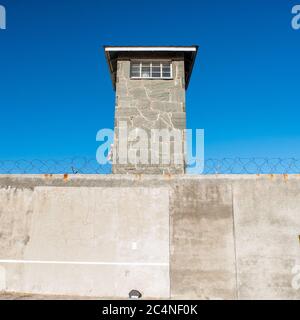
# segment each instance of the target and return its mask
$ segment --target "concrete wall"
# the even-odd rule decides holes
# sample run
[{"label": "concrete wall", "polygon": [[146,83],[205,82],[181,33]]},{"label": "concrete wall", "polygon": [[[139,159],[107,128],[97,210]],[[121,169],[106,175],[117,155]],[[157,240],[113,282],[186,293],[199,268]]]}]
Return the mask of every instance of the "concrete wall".
[{"label": "concrete wall", "polygon": [[0,176],[0,290],[19,292],[111,297],[126,297],[131,289],[138,289],[147,297],[214,299],[300,299],[300,281],[296,272],[300,270],[300,245],[299,241],[300,227],[300,176],[185,176],[143,176],[137,175],[77,176]]},{"label": "concrete wall", "polygon": [[[120,126],[120,122],[126,122],[129,130],[136,128],[142,129],[146,131],[150,138],[151,129],[178,129],[183,138],[183,131],[186,127],[185,98],[185,79],[184,62],[183,57],[179,57],[170,55],[161,55],[153,57],[153,54],[149,56],[125,56],[118,61],[116,88],[115,130],[116,135],[115,146],[117,147],[119,140],[118,130]],[[135,59],[142,60],[146,58],[154,60],[167,59],[172,60],[173,78],[168,80],[138,79],[130,79],[130,60]],[[149,161],[152,153],[156,152],[161,163],[157,164],[118,164],[113,165],[113,173],[149,173],[153,174],[166,173],[184,173],[184,163],[175,165],[173,158],[174,150],[174,146],[171,150],[171,164],[162,165],[162,153],[149,146],[145,148],[149,155]],[[129,143],[131,150],[137,142]],[[118,153],[116,150],[115,157],[119,161]],[[181,150],[182,156],[184,153],[183,144]]]}]

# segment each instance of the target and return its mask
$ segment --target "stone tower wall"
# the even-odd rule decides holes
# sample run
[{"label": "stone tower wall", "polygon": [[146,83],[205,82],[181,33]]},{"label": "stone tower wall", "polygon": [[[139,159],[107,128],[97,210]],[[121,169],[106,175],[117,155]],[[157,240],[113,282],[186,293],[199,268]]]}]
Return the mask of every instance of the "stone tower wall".
[{"label": "stone tower wall", "polygon": [[[139,128],[144,129],[150,137],[152,129],[178,129],[184,140],[183,130],[186,128],[185,85],[185,74],[183,57],[173,57],[168,60],[172,62],[172,79],[165,80],[163,79],[130,79],[130,65],[131,61],[134,57],[119,58],[117,66],[115,120],[115,156],[117,161],[119,160],[118,156],[119,128],[126,123],[128,130]],[[161,140],[159,154],[160,160],[159,164],[121,164],[117,163],[113,165],[113,173],[146,173],[153,174],[166,173],[181,174],[185,172],[185,167],[184,163],[178,165],[174,163],[174,154],[179,151],[174,151],[174,144],[171,143],[171,164],[163,164],[162,159],[163,151],[162,146],[163,142]],[[148,144],[149,163],[151,159],[151,153],[155,152],[151,147],[151,143]],[[159,60],[160,57],[149,57],[152,60]],[[184,153],[183,147],[179,152]],[[130,148],[134,150],[133,143]],[[142,56],[136,58],[142,60]],[[161,58],[165,60],[166,56]]]}]

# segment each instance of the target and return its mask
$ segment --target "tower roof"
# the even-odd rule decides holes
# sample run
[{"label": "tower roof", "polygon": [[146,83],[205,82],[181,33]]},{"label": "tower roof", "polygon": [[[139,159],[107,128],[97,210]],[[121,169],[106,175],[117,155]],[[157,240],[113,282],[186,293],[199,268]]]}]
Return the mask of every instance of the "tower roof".
[{"label": "tower roof", "polygon": [[136,54],[142,56],[143,54],[148,55],[152,53],[159,54],[159,53],[164,54],[183,54],[185,63],[185,76],[186,90],[188,87],[193,68],[198,49],[198,46],[194,45],[192,46],[104,46],[105,53],[114,88],[115,90],[116,81],[117,61],[120,55],[124,55]]}]

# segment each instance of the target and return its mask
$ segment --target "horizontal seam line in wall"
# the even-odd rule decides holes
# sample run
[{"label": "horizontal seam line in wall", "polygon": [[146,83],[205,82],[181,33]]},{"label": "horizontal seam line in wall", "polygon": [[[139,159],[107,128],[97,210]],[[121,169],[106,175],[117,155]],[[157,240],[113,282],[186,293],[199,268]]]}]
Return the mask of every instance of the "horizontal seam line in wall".
[{"label": "horizontal seam line in wall", "polygon": [[121,265],[128,266],[169,266],[169,264],[167,263],[157,263],[137,262],[89,262],[69,261],[49,261],[29,260],[0,260],[0,264],[50,264],[71,265],[112,265],[123,266]]}]

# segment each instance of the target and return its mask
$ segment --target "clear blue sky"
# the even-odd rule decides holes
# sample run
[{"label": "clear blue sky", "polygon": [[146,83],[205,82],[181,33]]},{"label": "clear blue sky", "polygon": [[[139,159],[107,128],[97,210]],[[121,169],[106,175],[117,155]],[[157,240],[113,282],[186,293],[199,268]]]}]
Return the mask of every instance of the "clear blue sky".
[{"label": "clear blue sky", "polygon": [[83,156],[94,157],[98,146],[95,137],[99,128],[113,128],[114,94],[102,48],[103,44],[120,45],[185,45],[198,44],[200,48],[187,96],[188,128],[205,128],[206,158],[241,157],[300,157],[300,31],[291,29],[292,7],[300,1],[278,0],[238,0],[153,1],[39,0],[0,0],[0,4],[5,5],[7,12],[7,31],[0,30],[0,108],[1,112],[0,141],[0,159],[37,158],[61,158],[71,156]]}]

